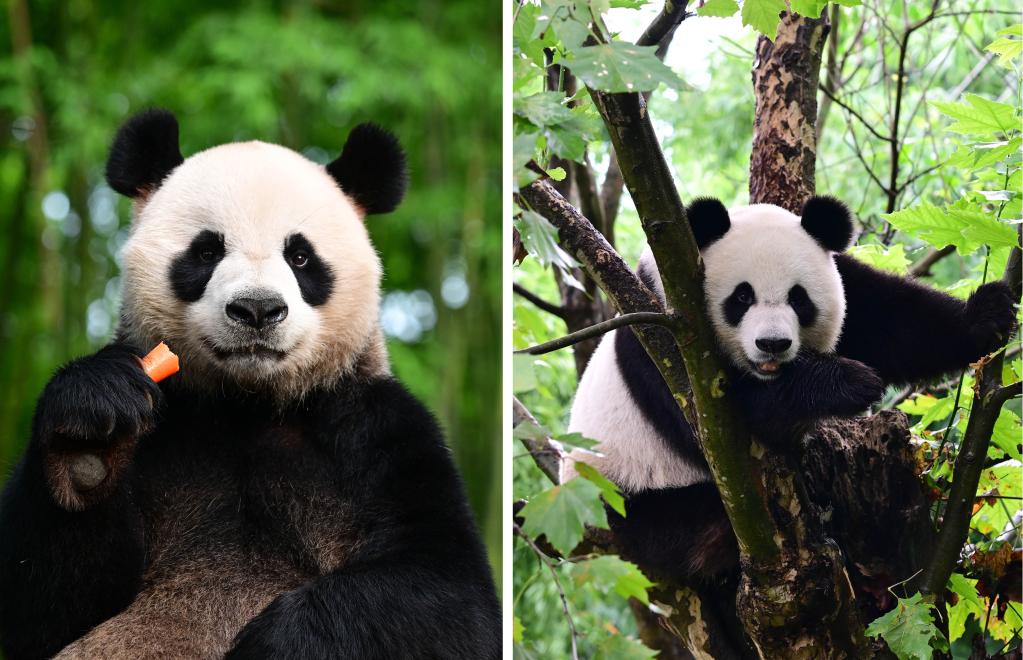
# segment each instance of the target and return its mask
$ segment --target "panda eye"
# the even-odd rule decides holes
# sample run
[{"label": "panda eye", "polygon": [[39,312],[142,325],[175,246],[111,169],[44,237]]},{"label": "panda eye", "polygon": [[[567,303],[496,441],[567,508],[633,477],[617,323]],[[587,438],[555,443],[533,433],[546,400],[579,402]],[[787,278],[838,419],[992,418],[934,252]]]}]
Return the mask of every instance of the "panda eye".
[{"label": "panda eye", "polygon": [[309,256],[307,252],[300,250],[292,254],[289,259],[291,265],[297,268],[302,268],[308,264]]},{"label": "panda eye", "polygon": [[210,263],[214,261],[216,257],[216,252],[212,247],[207,247],[200,250],[199,255],[200,260],[204,263]]},{"label": "panda eye", "polygon": [[753,305],[753,297],[748,291],[742,291],[737,294],[737,301],[745,305]]}]

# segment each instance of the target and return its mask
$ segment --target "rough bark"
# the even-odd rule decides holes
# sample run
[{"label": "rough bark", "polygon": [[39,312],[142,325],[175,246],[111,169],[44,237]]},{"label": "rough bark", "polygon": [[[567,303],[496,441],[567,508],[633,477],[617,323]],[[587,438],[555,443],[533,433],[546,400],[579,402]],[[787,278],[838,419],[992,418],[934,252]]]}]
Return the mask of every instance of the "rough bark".
[{"label": "rough bark", "polygon": [[775,204],[798,214],[806,200],[815,192],[817,93],[823,46],[830,27],[826,11],[821,18],[811,19],[788,13],[784,14],[774,43],[763,35],[758,38],[753,74],[755,97],[755,119],[750,174],[750,202]]},{"label": "rough bark", "polygon": [[864,621],[871,621],[894,606],[894,598],[887,588],[913,576],[929,555],[934,539],[934,530],[929,517],[930,501],[917,472],[918,466],[910,441],[907,418],[902,412],[888,410],[865,418],[833,420],[821,424],[804,445],[800,461],[808,498],[822,513],[828,533],[839,545],[847,557],[847,567],[855,589],[858,605]]}]

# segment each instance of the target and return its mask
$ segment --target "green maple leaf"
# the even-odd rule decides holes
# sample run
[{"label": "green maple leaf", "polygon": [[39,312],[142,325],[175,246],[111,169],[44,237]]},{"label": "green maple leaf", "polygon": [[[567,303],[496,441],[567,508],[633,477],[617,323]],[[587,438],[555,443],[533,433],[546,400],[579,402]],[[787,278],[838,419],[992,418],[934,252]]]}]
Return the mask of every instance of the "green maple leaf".
[{"label": "green maple leaf", "polygon": [[634,597],[645,604],[649,603],[647,591],[653,585],[639,569],[636,565],[611,555],[605,555],[576,564],[572,574],[577,585],[590,587],[601,593],[613,591],[624,598]]},{"label": "green maple leaf", "polygon": [[642,92],[655,90],[661,82],[673,88],[684,87],[680,78],[655,55],[656,46],[643,47],[621,42],[607,43],[576,49],[566,63],[575,75],[584,81],[587,86],[607,92]]},{"label": "green maple leaf", "polygon": [[566,556],[582,541],[586,525],[607,528],[606,514],[600,497],[600,489],[588,480],[579,478],[554,486],[530,498],[529,502],[519,513],[525,520],[522,530],[535,538],[545,534],[549,543]]},{"label": "green maple leaf", "polygon": [[697,12],[700,17],[730,17],[739,11],[739,6],[735,0],[708,0],[703,6],[698,8]]},{"label": "green maple leaf", "polygon": [[1013,106],[996,102],[974,94],[964,94],[965,102],[959,103],[934,101],[930,103],[941,112],[955,120],[946,130],[969,135],[994,135],[1007,133],[1019,127],[1019,122]]},{"label": "green maple leaf", "polygon": [[872,622],[866,629],[866,635],[872,637],[882,637],[888,645],[890,650],[901,660],[932,660],[933,650],[930,644],[932,639],[941,635],[935,625],[930,603],[924,600],[919,592],[908,598],[899,598],[895,608]]},{"label": "green maple leaf", "polygon": [[750,26],[773,41],[776,37],[778,25],[780,21],[780,13],[788,9],[784,0],[744,0],[741,14],[743,24]]}]

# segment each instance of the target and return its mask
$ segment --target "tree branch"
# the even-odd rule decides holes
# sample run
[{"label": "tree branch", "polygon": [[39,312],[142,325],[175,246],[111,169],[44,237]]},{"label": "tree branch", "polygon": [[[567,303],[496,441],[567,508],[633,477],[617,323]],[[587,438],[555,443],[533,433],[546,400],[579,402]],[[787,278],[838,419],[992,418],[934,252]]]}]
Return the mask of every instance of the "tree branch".
[{"label": "tree branch", "polygon": [[624,326],[639,324],[649,324],[658,325],[670,328],[675,324],[669,315],[660,313],[652,312],[639,312],[618,316],[551,341],[515,351],[516,354],[542,355],[567,347],[586,340],[601,336],[611,331]]},{"label": "tree branch", "polygon": [[516,524],[513,528],[516,534],[522,538],[533,551],[541,563],[549,570],[559,594],[563,612],[570,628],[571,640],[571,656],[574,660],[578,660],[578,650],[577,639],[578,635],[568,603],[567,597],[561,583],[558,575],[556,566],[528,535]]},{"label": "tree branch", "polygon": [[874,128],[872,123],[865,118],[857,111],[839,98],[829,89],[824,85],[820,85],[819,88],[825,95],[828,100],[833,102],[859,121],[873,136],[882,141],[887,142],[891,142],[893,138],[884,135]]},{"label": "tree branch", "polygon": [[909,274],[914,277],[925,277],[930,275],[930,269],[939,261],[955,252],[955,246],[950,245],[940,249],[932,249],[909,269]]},{"label": "tree branch", "polygon": [[[560,469],[562,461],[562,452],[554,443],[553,439],[546,435],[539,437],[520,434],[519,438],[531,456],[538,467],[554,484],[558,484],[560,480]],[[517,397],[513,397],[513,429],[517,429],[521,424],[532,424],[538,429],[542,428],[539,423]]]},{"label": "tree branch", "polygon": [[[519,204],[542,215],[558,229],[562,246],[580,262],[587,273],[605,293],[617,311],[622,314],[637,312],[665,312],[664,307],[656,295],[649,290],[586,218],[554,189],[547,180],[540,179],[518,190],[516,197]],[[636,326],[637,337],[648,351],[665,359],[655,362],[661,374],[675,391],[684,392],[688,390],[688,377],[671,333],[663,328],[652,326]]]},{"label": "tree branch", "polygon": [[513,292],[527,300],[540,309],[560,318],[564,318],[565,311],[563,307],[556,305],[545,300],[534,294],[518,283],[513,283]]},{"label": "tree branch", "polygon": [[906,72],[906,59],[908,52],[909,37],[916,31],[934,20],[939,0],[932,0],[931,8],[928,15],[906,28],[899,43],[899,54],[896,75],[895,103],[889,131],[890,137],[890,174],[887,189],[888,198],[886,208],[886,213],[891,213],[895,211],[898,196],[901,190],[898,185],[898,179],[900,167],[899,160],[901,145],[899,138],[899,129],[901,110],[905,86]]},{"label": "tree branch", "polygon": [[[679,25],[688,15],[686,11],[688,1],[666,0],[660,12],[642,34],[636,42],[636,46],[651,46],[655,45],[666,49]],[[663,60],[664,53],[659,53],[658,57]]]},{"label": "tree branch", "polygon": [[[1004,351],[980,360],[976,371],[973,402],[967,427],[963,435],[953,470],[952,483],[942,523],[932,556],[918,579],[919,589],[925,593],[941,595],[958,561],[969,531],[969,524],[973,514],[973,504],[995,424],[1001,412],[1002,405],[1011,398],[1020,395],[1022,384],[1018,382],[1003,387],[1001,383]],[[1021,250],[1017,247],[1012,249],[1004,276],[1016,299],[1021,298]]]}]

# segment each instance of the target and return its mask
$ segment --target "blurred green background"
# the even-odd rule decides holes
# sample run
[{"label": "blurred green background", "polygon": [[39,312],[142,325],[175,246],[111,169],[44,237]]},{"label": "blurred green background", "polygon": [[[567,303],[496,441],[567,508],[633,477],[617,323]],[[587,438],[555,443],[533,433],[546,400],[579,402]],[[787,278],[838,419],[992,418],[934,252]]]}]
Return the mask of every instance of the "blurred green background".
[{"label": "blurred green background", "polygon": [[27,440],[35,398],[57,365],[104,345],[115,328],[119,301],[118,254],[129,225],[129,203],[112,192],[102,179],[106,150],[119,123],[145,106],[163,106],[178,114],[184,156],[223,142],[256,139],[284,144],[322,163],[336,157],[351,126],[370,119],[397,133],[409,154],[411,185],[405,201],[395,214],[370,218],[368,224],[386,270],[381,314],[396,374],[442,419],[496,569],[500,576],[501,59],[501,13],[493,3],[441,0],[418,2],[341,1],[277,2],[158,1],[10,0],[0,22],[0,288],[0,484],[5,479]]}]

